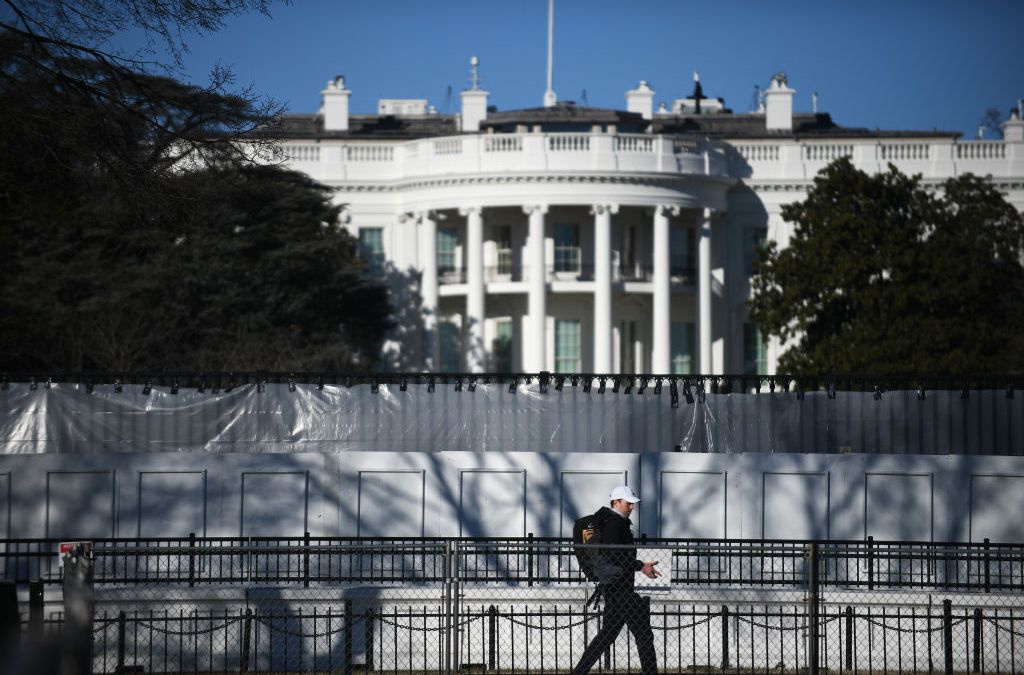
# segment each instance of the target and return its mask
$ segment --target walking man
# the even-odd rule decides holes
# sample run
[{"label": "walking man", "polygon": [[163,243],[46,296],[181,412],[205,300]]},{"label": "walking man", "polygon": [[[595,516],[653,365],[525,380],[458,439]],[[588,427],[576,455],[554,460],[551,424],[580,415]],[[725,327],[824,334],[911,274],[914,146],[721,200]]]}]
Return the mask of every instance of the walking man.
[{"label": "walking man", "polygon": [[595,565],[605,603],[601,629],[586,648],[579,661],[572,671],[572,675],[586,675],[604,652],[613,643],[623,626],[627,625],[637,645],[642,675],[657,675],[657,665],[653,633],[650,621],[650,598],[634,592],[634,574],[639,571],[651,579],[662,575],[655,568],[657,561],[638,561],[629,517],[640,499],[629,486],[617,486],[610,494],[610,507],[603,507],[595,516],[601,529],[601,545],[624,545],[624,548],[608,548],[596,556]]}]

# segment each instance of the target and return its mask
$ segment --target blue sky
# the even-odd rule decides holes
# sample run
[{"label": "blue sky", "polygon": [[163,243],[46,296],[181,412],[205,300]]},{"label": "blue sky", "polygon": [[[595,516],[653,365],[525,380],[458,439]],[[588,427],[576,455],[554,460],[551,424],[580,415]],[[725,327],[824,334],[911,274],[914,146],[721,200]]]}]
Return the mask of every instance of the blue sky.
[{"label": "blue sky", "polygon": [[[819,108],[841,124],[885,129],[958,131],[973,137],[986,108],[998,107],[1002,119],[1024,94],[1024,1],[819,0],[814,2],[639,0],[555,0],[555,89],[560,99],[588,101],[591,106],[625,108],[624,92],[646,78],[656,91],[656,103],[690,94],[694,68],[700,71],[706,95],[722,97],[735,112],[749,109],[755,85],[766,86],[773,72],[787,71],[798,111],[810,111],[812,91],[819,93]],[[491,92],[490,103],[504,109],[540,106],[545,85],[547,0],[393,0],[389,2],[298,0],[293,5],[274,4],[270,18],[255,13],[231,18],[217,34],[185,36],[192,49],[184,61],[186,78],[201,83],[215,63],[233,66],[240,84],[285,102],[292,112],[315,112],[324,83],[335,74],[344,74],[352,92],[352,112],[375,112],[377,98],[426,98],[442,112],[458,111],[458,92],[468,85],[469,56],[479,56],[484,87]],[[131,49],[133,37],[121,38],[118,46]]]}]

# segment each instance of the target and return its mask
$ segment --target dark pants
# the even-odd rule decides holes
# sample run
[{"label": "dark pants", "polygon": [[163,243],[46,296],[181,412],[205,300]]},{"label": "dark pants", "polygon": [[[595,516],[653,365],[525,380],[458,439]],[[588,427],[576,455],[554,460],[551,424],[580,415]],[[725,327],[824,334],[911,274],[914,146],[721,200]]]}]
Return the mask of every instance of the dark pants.
[{"label": "dark pants", "polygon": [[608,592],[604,598],[605,603],[601,629],[588,645],[576,666],[572,669],[572,675],[586,675],[602,655],[616,639],[623,626],[627,625],[635,640],[639,656],[642,675],[657,675],[657,664],[653,633],[650,621],[650,598],[636,593],[631,590]]}]

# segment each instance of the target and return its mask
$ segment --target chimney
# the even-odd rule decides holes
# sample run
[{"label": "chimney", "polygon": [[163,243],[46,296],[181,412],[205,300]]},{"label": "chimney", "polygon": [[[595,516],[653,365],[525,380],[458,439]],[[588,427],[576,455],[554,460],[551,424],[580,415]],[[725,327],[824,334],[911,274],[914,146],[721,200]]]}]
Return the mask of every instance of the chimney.
[{"label": "chimney", "polygon": [[653,100],[655,93],[649,86],[646,80],[641,80],[636,89],[627,91],[626,93],[627,111],[641,114],[645,120],[650,120],[653,116]]},{"label": "chimney", "polygon": [[764,94],[765,100],[766,130],[792,132],[793,108],[793,97],[796,91],[789,88],[786,74],[781,72],[773,76],[770,86]]},{"label": "chimney", "polygon": [[1018,108],[1012,110],[1009,119],[1002,123],[1001,127],[1003,134],[1003,142],[1024,143],[1024,120],[1022,120],[1022,107],[1020,103]]},{"label": "chimney", "polygon": [[338,75],[335,79],[328,82],[326,88],[321,92],[322,96],[321,113],[323,117],[323,127],[325,131],[347,131],[349,127],[349,99],[351,95],[351,91],[345,88],[344,76]]},{"label": "chimney", "polygon": [[461,131],[466,132],[479,132],[480,124],[486,118],[489,92],[480,89],[478,71],[479,59],[475,55],[470,59],[471,69],[471,88],[461,92]]}]

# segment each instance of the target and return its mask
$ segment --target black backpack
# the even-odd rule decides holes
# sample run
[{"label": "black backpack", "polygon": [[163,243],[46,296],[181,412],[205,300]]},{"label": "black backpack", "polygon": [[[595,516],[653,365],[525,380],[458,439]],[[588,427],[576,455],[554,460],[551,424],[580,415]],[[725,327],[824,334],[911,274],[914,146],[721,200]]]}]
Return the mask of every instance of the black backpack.
[{"label": "black backpack", "polygon": [[573,532],[573,550],[577,560],[579,568],[587,579],[592,582],[599,582],[596,567],[596,558],[602,551],[591,547],[602,543],[602,527],[608,514],[599,512],[583,516],[574,521]]}]

